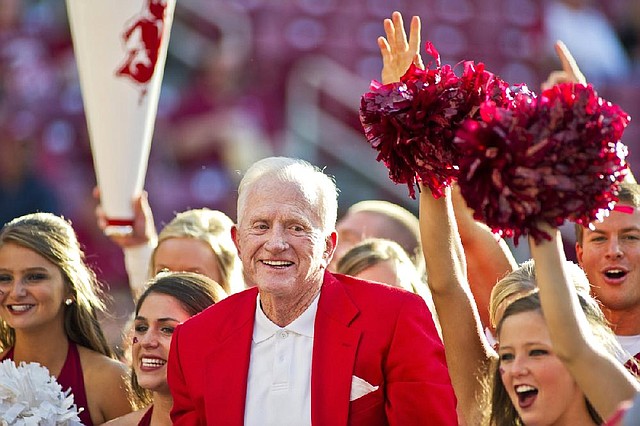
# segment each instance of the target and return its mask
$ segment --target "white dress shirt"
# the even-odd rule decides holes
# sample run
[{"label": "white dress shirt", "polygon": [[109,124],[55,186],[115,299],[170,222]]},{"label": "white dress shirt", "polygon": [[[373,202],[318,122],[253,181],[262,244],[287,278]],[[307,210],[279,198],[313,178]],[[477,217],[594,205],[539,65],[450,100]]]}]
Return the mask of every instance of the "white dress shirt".
[{"label": "white dress shirt", "polygon": [[314,328],[319,296],[319,292],[308,308],[290,324],[283,328],[270,321],[261,309],[259,294],[257,299],[249,368],[245,412],[245,426],[300,426],[311,425],[311,374]]}]

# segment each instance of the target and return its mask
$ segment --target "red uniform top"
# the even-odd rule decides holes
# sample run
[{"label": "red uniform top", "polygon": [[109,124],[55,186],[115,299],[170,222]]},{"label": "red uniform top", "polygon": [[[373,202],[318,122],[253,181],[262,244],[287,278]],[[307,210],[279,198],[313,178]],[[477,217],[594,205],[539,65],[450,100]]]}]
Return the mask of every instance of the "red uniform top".
[{"label": "red uniform top", "polygon": [[[80,420],[84,426],[93,426],[93,425],[88,407],[83,375],[81,366],[79,353],[76,344],[70,341],[65,362],[60,373],[56,379],[64,391],[70,388],[74,398],[74,402],[79,409],[83,408],[79,415]],[[13,360],[13,346],[2,360],[9,359]]]},{"label": "red uniform top", "polygon": [[142,418],[138,424],[138,426],[151,426],[151,420],[153,409],[153,405],[151,405]]}]

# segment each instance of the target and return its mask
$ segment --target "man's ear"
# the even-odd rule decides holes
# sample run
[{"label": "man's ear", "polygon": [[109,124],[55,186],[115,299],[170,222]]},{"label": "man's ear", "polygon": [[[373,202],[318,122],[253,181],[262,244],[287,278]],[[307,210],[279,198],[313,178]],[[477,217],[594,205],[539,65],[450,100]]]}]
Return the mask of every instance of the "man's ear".
[{"label": "man's ear", "polygon": [[231,237],[237,250],[239,256],[241,251],[238,239],[238,234],[237,225],[234,224],[231,228],[230,233],[231,231]]},{"label": "man's ear", "polygon": [[327,265],[331,261],[337,245],[338,239],[337,232],[333,231],[325,240],[325,249],[323,254],[323,258],[327,259]]},{"label": "man's ear", "polygon": [[579,265],[582,266],[583,249],[580,243],[576,242],[575,245],[575,247],[576,257]]}]

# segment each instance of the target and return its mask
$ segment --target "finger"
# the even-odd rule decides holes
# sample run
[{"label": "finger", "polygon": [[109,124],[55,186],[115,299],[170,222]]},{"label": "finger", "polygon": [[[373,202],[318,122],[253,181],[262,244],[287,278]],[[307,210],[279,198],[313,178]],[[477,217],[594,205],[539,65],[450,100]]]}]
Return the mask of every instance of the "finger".
[{"label": "finger", "polygon": [[586,84],[586,80],[584,76],[578,66],[577,63],[567,47],[562,41],[557,41],[554,46],[557,54],[561,62],[563,70],[570,75],[575,77],[576,82],[583,84]]},{"label": "finger", "polygon": [[140,211],[142,215],[145,219],[145,221],[149,221],[150,220],[153,224],[153,215],[151,207],[148,200],[148,193],[144,190],[139,200],[139,205]]},{"label": "finger", "polygon": [[384,74],[392,67],[393,59],[393,55],[390,49],[390,47],[387,41],[384,37],[378,37],[378,44],[380,51],[383,66],[382,67],[381,79],[380,81],[384,84],[389,83],[388,79]]},{"label": "finger", "polygon": [[392,15],[392,19],[394,26],[395,36],[395,40],[394,40],[396,48],[403,50],[405,50],[408,44],[402,16],[400,12],[395,11]]},{"label": "finger", "polygon": [[157,233],[156,229],[152,210],[148,199],[148,195],[147,191],[143,191],[140,198],[140,202],[139,206],[141,210],[142,216],[144,220],[145,234],[148,240],[152,240],[157,239]]},{"label": "finger", "polygon": [[419,54],[420,49],[421,35],[421,22],[419,16],[413,16],[411,22],[410,28],[409,43],[409,48],[410,52],[415,52],[413,53]]},{"label": "finger", "polygon": [[144,194],[142,194],[138,197],[134,198],[132,202],[134,214],[134,223],[145,223],[145,213],[143,204],[144,200]]},{"label": "finger", "polygon": [[150,207],[148,199],[148,192],[144,190],[143,189],[140,196],[136,201],[140,208],[144,210],[150,210]]},{"label": "finger", "polygon": [[392,20],[387,18],[388,19],[384,19],[383,24],[384,29],[386,37],[386,41],[387,40],[389,45],[394,44],[395,46],[395,28],[393,23]]},{"label": "finger", "polygon": [[94,186],[92,192],[93,197],[98,200],[100,199],[100,191],[98,186]]},{"label": "finger", "polygon": [[377,40],[378,46],[380,48],[380,52],[383,60],[383,63],[387,63],[391,56],[391,51],[390,46],[388,42],[384,37],[380,36]]},{"label": "finger", "polygon": [[97,223],[98,229],[99,229],[104,232],[107,226],[107,223],[106,218],[105,220],[103,216],[98,216],[97,219]]},{"label": "finger", "polygon": [[574,59],[566,46],[563,42],[558,40],[554,45],[555,50],[560,60],[562,67],[564,71],[569,73],[573,71],[574,67],[578,67],[577,66]]},{"label": "finger", "polygon": [[97,221],[98,228],[103,231],[106,228],[107,224],[106,217],[104,213],[104,211],[100,204],[99,204],[95,207],[94,211]]}]

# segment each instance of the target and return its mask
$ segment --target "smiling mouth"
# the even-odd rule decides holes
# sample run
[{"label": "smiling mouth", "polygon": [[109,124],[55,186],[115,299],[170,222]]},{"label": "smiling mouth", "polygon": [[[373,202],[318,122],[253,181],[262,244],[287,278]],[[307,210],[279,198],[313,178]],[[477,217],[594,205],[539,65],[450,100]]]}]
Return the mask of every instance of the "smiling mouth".
[{"label": "smiling mouth", "polygon": [[155,358],[142,358],[141,361],[141,367],[146,368],[159,368],[165,365],[167,362],[166,360]]},{"label": "smiling mouth", "polygon": [[30,304],[14,304],[10,305],[7,305],[8,310],[12,312],[19,313],[27,312],[28,311],[34,307],[36,305]]},{"label": "smiling mouth", "polygon": [[268,266],[280,269],[282,269],[290,266],[293,265],[293,262],[287,261],[275,261],[263,260],[262,263]]},{"label": "smiling mouth", "polygon": [[518,403],[520,408],[527,408],[531,406],[534,402],[536,398],[538,393],[538,389],[528,385],[520,385],[515,387],[516,394],[518,398]]}]

